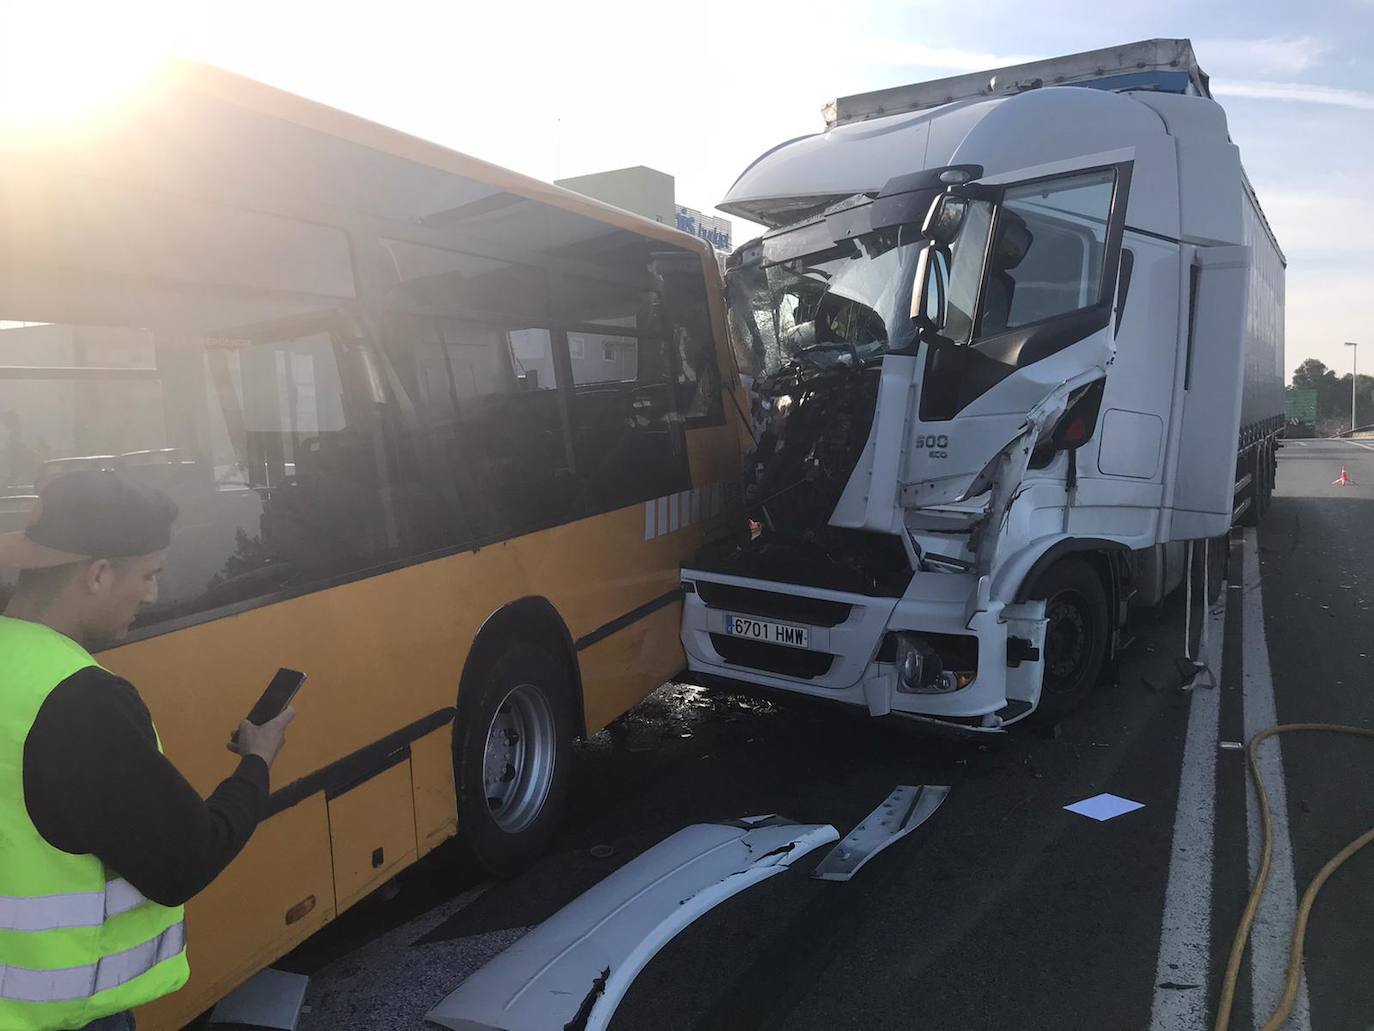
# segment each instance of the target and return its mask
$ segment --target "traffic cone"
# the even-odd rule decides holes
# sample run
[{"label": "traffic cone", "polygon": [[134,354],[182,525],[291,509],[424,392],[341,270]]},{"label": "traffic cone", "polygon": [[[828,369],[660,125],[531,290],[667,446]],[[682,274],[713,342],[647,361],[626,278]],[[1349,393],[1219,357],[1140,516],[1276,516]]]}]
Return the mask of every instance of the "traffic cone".
[{"label": "traffic cone", "polygon": [[1333,485],[1347,486],[1354,485],[1354,481],[1349,478],[1346,467],[1343,465],[1340,476],[1337,480],[1333,481]]}]

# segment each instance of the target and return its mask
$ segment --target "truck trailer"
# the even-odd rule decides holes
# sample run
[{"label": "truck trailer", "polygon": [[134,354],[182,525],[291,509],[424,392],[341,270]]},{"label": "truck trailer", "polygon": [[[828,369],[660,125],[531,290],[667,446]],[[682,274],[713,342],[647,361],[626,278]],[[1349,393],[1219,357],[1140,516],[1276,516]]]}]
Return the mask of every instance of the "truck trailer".
[{"label": "truck trailer", "polygon": [[755,439],[745,489],[749,519],[683,567],[683,640],[692,680],[800,693],[976,733],[997,733],[1026,718],[1058,719],[1084,700],[1126,647],[1131,607],[1157,605],[1184,580],[1190,553],[1209,554],[1215,587],[1232,525],[1257,522],[1269,506],[1283,426],[1284,260],[1189,41],[1161,39],[847,97],[825,107],[826,130],[770,148],[741,174],[719,207],[770,227],[728,257],[726,283],[730,331],[752,394]]}]

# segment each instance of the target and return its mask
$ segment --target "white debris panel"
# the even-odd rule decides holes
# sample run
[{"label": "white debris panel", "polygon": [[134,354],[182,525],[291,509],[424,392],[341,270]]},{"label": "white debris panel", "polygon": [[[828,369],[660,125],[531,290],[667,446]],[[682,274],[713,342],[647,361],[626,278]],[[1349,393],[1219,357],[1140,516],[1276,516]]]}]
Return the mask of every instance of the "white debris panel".
[{"label": "white debris panel", "polygon": [[546,1031],[550,1028],[604,1029],[633,980],[656,953],[685,927],[720,903],[759,882],[777,874],[814,849],[839,839],[834,826],[801,825],[773,816],[746,818],[732,823],[691,825],[646,851],[543,922],[477,972],[426,1015],[429,1021],[455,1031]]}]

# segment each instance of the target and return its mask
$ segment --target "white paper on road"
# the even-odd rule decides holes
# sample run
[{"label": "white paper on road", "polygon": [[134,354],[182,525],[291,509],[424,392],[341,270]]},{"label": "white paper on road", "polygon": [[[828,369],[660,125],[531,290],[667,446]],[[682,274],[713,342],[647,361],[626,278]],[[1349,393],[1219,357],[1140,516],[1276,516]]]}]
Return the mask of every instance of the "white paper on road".
[{"label": "white paper on road", "polygon": [[1100,822],[1109,820],[1144,807],[1143,803],[1134,801],[1109,793],[1103,793],[1064,807],[1068,811],[1091,818]]}]

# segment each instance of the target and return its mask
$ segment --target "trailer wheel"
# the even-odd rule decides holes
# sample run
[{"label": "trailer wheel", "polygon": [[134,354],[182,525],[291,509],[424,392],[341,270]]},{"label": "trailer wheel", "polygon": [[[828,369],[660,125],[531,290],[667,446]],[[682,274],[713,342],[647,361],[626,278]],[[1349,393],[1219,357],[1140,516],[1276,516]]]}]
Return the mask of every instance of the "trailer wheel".
[{"label": "trailer wheel", "polygon": [[564,663],[540,641],[508,638],[493,642],[459,696],[454,742],[460,846],[481,869],[494,876],[509,877],[521,871],[545,851],[562,817],[568,793],[572,745],[577,732],[574,689]]},{"label": "trailer wheel", "polygon": [[1040,579],[1033,592],[1033,597],[1045,599],[1047,624],[1045,637],[1043,681],[1037,715],[1039,722],[1051,722],[1063,717],[1081,705],[1098,683],[1106,657],[1110,627],[1107,595],[1100,577],[1088,562],[1071,556],[1055,564]]},{"label": "trailer wheel", "polygon": [[1239,518],[1240,525],[1247,527],[1257,527],[1263,515],[1265,492],[1264,484],[1265,480],[1264,464],[1261,459],[1261,448],[1256,446],[1246,457],[1242,467],[1250,476],[1250,482],[1242,495],[1250,502]]}]

